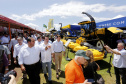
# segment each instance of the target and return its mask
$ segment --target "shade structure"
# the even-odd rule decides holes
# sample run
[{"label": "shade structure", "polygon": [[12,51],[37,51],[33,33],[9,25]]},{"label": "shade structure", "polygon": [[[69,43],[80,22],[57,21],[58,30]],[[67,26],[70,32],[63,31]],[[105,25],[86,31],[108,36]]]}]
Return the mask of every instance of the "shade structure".
[{"label": "shade structure", "polygon": [[34,31],[38,33],[41,33],[41,31],[39,31],[28,26],[13,20],[9,18],[2,15],[0,15],[0,26],[5,27],[9,28],[8,27],[10,26],[10,28],[17,29],[19,29],[29,31]]}]

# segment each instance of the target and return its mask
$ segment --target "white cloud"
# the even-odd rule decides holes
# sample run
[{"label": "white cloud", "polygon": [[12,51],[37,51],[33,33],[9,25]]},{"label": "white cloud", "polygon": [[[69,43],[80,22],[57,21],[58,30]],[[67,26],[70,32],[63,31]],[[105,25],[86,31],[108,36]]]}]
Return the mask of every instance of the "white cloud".
[{"label": "white cloud", "polygon": [[111,19],[118,19],[116,18],[126,17],[123,15],[118,15],[113,18]]},{"label": "white cloud", "polygon": [[27,23],[29,24],[24,24],[33,28],[38,28],[39,26],[35,24],[31,23]]},{"label": "white cloud", "polygon": [[12,14],[10,18],[13,19],[18,20],[22,19],[22,17],[15,14]]},{"label": "white cloud", "polygon": [[25,14],[21,16],[14,14],[12,14],[10,18],[16,20],[20,20],[20,19],[33,21],[34,20],[36,19],[32,16]]},{"label": "white cloud", "polygon": [[[36,20],[34,19],[39,18],[47,16],[58,16],[62,18],[65,18],[71,16],[82,17],[84,16],[80,13],[84,12],[82,11],[87,12],[101,12],[106,11],[117,12],[121,12],[126,11],[126,5],[119,6],[113,5],[97,4],[85,4],[84,2],[70,1],[70,2],[63,4],[54,4],[49,7],[50,8],[43,9],[43,10],[36,13],[30,15],[26,14],[21,15],[21,16],[13,14],[12,16],[11,14],[11,18],[19,20],[19,19],[30,20]],[[106,18],[102,18],[100,19],[104,19]]]},{"label": "white cloud", "polygon": [[117,12],[122,12],[126,11],[126,5],[118,6],[111,5],[113,6],[109,6],[109,8],[106,8],[110,11]]},{"label": "white cloud", "polygon": [[109,18],[99,17],[94,17],[96,22],[102,21],[111,20],[113,18]]}]

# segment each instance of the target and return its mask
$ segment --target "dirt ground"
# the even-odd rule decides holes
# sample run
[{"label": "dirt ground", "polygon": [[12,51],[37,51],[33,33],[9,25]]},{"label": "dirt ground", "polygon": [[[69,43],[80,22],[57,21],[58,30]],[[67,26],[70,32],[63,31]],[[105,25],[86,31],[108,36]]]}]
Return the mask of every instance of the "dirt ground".
[{"label": "dirt ground", "polygon": [[20,67],[13,69],[17,72],[16,83],[19,79],[20,76],[21,78],[22,74]]}]

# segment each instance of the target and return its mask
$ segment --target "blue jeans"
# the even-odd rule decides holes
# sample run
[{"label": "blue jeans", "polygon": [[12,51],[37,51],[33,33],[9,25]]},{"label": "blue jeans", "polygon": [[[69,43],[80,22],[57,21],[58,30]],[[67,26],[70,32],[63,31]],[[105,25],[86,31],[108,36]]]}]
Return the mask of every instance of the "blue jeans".
[{"label": "blue jeans", "polygon": [[51,69],[51,61],[49,62],[42,63],[43,73],[46,74],[47,73],[46,66],[47,64],[48,72],[48,80],[51,81],[52,74]]}]

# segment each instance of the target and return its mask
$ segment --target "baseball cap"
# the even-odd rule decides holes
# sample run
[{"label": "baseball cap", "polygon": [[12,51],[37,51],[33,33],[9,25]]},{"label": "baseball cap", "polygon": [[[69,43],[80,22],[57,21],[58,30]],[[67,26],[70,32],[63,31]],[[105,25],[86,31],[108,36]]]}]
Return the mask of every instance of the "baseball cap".
[{"label": "baseball cap", "polygon": [[87,60],[91,59],[87,56],[86,55],[86,51],[82,50],[78,50],[75,54],[77,56],[81,56],[85,58]]}]

